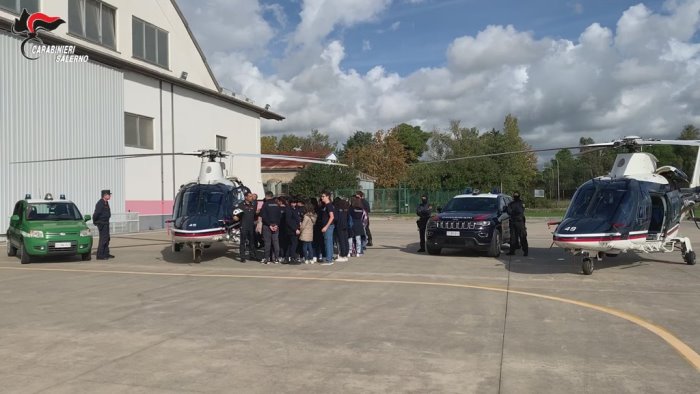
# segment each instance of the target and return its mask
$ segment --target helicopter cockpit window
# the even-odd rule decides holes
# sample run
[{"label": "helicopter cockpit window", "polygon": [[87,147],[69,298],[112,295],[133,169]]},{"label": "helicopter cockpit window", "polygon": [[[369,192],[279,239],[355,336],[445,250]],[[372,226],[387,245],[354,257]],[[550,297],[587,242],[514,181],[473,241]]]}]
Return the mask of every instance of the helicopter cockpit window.
[{"label": "helicopter cockpit window", "polygon": [[182,204],[182,209],[180,213],[183,216],[190,216],[201,215],[218,216],[220,212],[225,195],[222,191],[207,190],[203,190],[199,190],[189,191],[184,193]]},{"label": "helicopter cockpit window", "polygon": [[611,219],[621,216],[625,216],[624,220],[625,224],[631,212],[629,209],[619,210],[622,202],[630,199],[627,185],[623,183],[604,183],[599,185],[592,184],[584,186],[578,190],[571,204],[567,217],[574,218],[586,217]]}]

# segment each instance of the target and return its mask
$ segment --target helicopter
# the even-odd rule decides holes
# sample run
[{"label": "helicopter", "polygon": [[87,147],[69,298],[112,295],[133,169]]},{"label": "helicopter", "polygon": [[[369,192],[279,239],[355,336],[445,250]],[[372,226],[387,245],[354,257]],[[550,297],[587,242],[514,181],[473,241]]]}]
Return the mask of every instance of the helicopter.
[{"label": "helicopter", "polygon": [[689,238],[679,236],[681,221],[691,218],[699,229],[700,219],[694,217],[694,207],[700,200],[700,148],[697,157],[692,178],[673,166],[658,166],[658,160],[650,153],[642,151],[644,146],[663,145],[674,145],[700,147],[700,140],[675,140],[643,139],[637,136],[628,136],[611,142],[558,148],[533,149],[470,156],[423,162],[428,163],[448,162],[467,159],[581,148],[583,154],[610,148],[616,148],[627,152],[617,155],[611,170],[607,175],[596,177],[579,186],[562,220],[549,222],[548,226],[557,226],[553,233],[553,244],[576,256],[582,256],[582,270],[585,275],[591,275],[596,267],[594,261],[601,261],[605,257],[613,257],[625,252],[652,253],[670,253],[679,251],[687,265],[696,265],[696,256]]},{"label": "helicopter", "polygon": [[641,147],[652,145],[679,145],[700,147],[700,141],[643,139],[635,135],[607,143],[586,145],[586,148],[622,148],[628,152],[618,154],[609,174],[589,180],[577,189],[562,221],[547,223],[556,226],[553,235],[553,244],[575,255],[582,256],[582,270],[585,275],[591,275],[596,267],[594,261],[601,261],[605,256],[612,257],[628,252],[649,253],[670,253],[679,251],[687,265],[696,265],[696,256],[689,238],[680,236],[680,222],[689,217],[697,224],[694,214],[694,205],[700,201],[699,173],[697,159],[692,179],[678,168],[670,166],[657,166],[658,161],[651,153],[643,152]]},{"label": "helicopter", "polygon": [[264,158],[329,165],[344,166],[344,164],[299,157],[267,154],[235,153],[209,149],[190,152],[131,154],[82,157],[12,162],[16,164],[111,158],[118,159],[129,159],[158,156],[195,156],[201,158],[200,170],[197,179],[181,186],[175,197],[172,218],[165,221],[170,226],[171,246],[172,252],[180,252],[184,246],[191,247],[193,262],[200,263],[202,258],[203,250],[218,242],[240,242],[239,223],[233,219],[238,212],[233,209],[243,200],[245,194],[251,190],[236,178],[228,178],[224,175],[225,165],[222,159],[230,156]]}]

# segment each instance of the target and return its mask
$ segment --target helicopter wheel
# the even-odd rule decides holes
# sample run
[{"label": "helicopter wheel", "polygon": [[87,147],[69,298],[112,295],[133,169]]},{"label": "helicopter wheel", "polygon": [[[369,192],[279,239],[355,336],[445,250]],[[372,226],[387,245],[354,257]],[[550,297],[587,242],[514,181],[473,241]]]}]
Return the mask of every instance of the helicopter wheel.
[{"label": "helicopter wheel", "polygon": [[193,257],[194,263],[198,263],[197,264],[201,263],[202,251],[202,250],[200,246],[194,246],[193,249]]},{"label": "helicopter wheel", "polygon": [[684,257],[685,262],[689,265],[695,265],[696,263],[696,258],[695,253],[694,251],[690,251],[686,253]]},{"label": "helicopter wheel", "polygon": [[172,251],[175,252],[180,252],[182,250],[182,246],[184,246],[180,243],[172,243]]},{"label": "helicopter wheel", "polygon": [[594,263],[592,259],[587,257],[582,259],[582,269],[584,274],[586,275],[590,275],[593,273],[594,269]]}]

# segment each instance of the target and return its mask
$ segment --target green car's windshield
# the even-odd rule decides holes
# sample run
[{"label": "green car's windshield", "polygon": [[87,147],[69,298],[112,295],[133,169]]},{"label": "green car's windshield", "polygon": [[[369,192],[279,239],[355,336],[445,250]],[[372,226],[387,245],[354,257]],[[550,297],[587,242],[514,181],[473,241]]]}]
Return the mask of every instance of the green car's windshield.
[{"label": "green car's windshield", "polygon": [[30,203],[27,208],[26,215],[26,219],[29,221],[53,221],[68,220],[73,221],[82,219],[82,216],[75,204],[68,202],[47,202],[45,203]]}]

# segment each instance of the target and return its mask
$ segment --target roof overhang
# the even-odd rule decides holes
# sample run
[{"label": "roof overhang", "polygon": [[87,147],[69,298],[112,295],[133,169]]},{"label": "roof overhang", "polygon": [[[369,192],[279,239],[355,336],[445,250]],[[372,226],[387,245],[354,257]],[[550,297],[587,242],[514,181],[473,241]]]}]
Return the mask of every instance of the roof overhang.
[{"label": "roof overhang", "polygon": [[[199,85],[149,68],[117,57],[106,53],[82,46],[78,43],[74,41],[70,41],[50,33],[42,32],[41,38],[46,44],[59,45],[74,45],[76,48],[75,55],[88,55],[91,61],[97,62],[122,70],[130,71],[141,74],[147,75],[165,82],[191,90],[200,93],[254,112],[264,119],[276,120],[280,121],[286,119],[283,116],[263,108],[247,102],[221,93]],[[14,36],[11,32],[11,27],[14,22],[0,16],[0,30],[4,30],[9,35]]]}]

